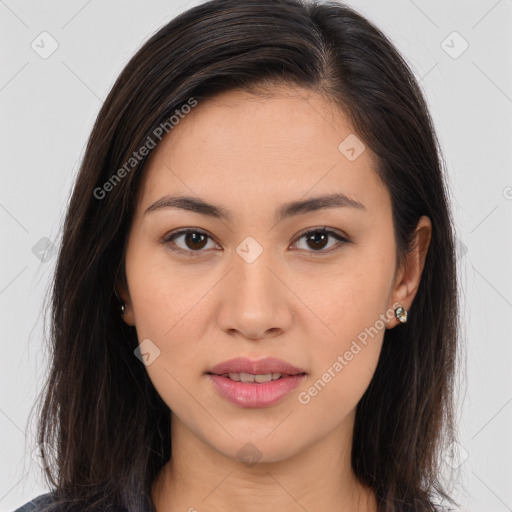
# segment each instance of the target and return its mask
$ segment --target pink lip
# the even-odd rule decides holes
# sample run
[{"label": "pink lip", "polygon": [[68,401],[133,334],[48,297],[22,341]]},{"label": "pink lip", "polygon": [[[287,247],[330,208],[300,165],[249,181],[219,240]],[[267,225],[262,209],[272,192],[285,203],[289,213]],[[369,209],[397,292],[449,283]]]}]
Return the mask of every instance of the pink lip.
[{"label": "pink lip", "polygon": [[218,375],[223,375],[229,373],[240,373],[244,372],[256,375],[259,374],[278,373],[290,375],[294,375],[306,373],[303,369],[294,366],[282,360],[275,358],[266,358],[255,361],[243,357],[239,357],[217,364],[210,370],[207,373]]},{"label": "pink lip", "polygon": [[[241,407],[254,408],[269,406],[278,402],[299,385],[306,375],[303,370],[276,358],[267,358],[257,361],[252,361],[246,358],[236,358],[216,365],[207,373],[210,380],[221,395],[230,402]],[[279,379],[265,383],[250,383],[234,381],[222,375],[230,373],[243,373],[257,374],[280,373],[284,375]]]},{"label": "pink lip", "polygon": [[283,377],[277,380],[264,383],[249,383],[233,381],[227,377],[218,375],[210,374],[208,376],[219,393],[227,400],[236,405],[249,408],[255,408],[269,406],[275,404],[299,385],[299,384],[307,375],[301,374]]}]

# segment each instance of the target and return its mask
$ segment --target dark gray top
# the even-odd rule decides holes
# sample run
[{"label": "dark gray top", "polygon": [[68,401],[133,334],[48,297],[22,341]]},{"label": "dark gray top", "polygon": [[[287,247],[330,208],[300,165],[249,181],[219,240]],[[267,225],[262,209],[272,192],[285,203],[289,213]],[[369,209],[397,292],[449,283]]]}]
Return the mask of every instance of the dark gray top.
[{"label": "dark gray top", "polygon": [[[52,502],[53,498],[53,493],[49,492],[50,493],[42,494],[33,499],[12,512],[40,512],[44,511],[44,507]],[[156,512],[154,508],[152,501],[140,512]],[[451,508],[443,508],[439,505],[435,507],[438,512],[448,512],[456,510]],[[53,512],[63,511],[63,508],[59,508]],[[125,512],[125,510],[120,511],[118,512]]]},{"label": "dark gray top", "polygon": [[[43,512],[45,509],[45,507],[52,503],[54,499],[54,492],[49,492],[40,495],[34,498],[12,512]],[[156,512],[152,503],[152,502],[147,504],[141,512]],[[64,507],[59,507],[52,512],[64,512]],[[123,509],[118,511],[121,512],[127,512]]]},{"label": "dark gray top", "polygon": [[50,504],[53,500],[53,493],[48,493],[42,494],[31,500],[15,510],[14,512],[34,512],[42,510],[46,505]]}]

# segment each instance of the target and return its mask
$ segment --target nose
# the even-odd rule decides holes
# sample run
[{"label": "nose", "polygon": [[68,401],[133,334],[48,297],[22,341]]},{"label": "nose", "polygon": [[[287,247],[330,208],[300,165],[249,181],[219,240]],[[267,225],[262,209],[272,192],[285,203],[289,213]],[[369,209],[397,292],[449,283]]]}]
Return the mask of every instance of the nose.
[{"label": "nose", "polygon": [[233,267],[225,279],[223,285],[222,301],[217,322],[219,327],[232,336],[256,340],[276,336],[289,329],[293,319],[291,308],[291,299],[294,295],[286,286],[284,277],[276,264],[271,261],[270,251],[265,251],[254,261],[250,263],[246,261],[236,253],[233,254]]}]

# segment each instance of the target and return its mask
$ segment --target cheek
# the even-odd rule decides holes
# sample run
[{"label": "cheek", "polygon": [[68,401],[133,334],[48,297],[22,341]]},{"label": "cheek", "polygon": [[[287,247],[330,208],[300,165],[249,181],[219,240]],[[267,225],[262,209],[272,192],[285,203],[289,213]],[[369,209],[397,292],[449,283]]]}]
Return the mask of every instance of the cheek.
[{"label": "cheek", "polygon": [[387,314],[381,307],[382,300],[377,300],[374,295],[360,296],[357,302],[349,302],[344,308],[344,291],[340,291],[340,299],[329,312],[332,318],[329,327],[333,332],[327,331],[321,338],[317,337],[314,344],[314,353],[311,353],[312,373],[308,380],[307,385],[298,396],[299,403],[309,408],[309,414],[323,417],[327,425],[333,427],[354,409],[370,384],[379,360],[385,328],[385,324],[381,316]]},{"label": "cheek", "polygon": [[[380,315],[386,313],[388,299],[394,268],[394,254],[392,250],[386,251],[372,247],[351,248],[337,263],[331,265],[322,273],[316,273],[313,280],[306,274],[299,278],[295,277],[295,291],[315,315],[314,324],[323,341],[322,346],[332,349],[341,349],[361,332],[374,326]],[[380,321],[378,327],[383,328]]]},{"label": "cheek", "polygon": [[145,367],[158,392],[171,408],[184,392],[179,383],[185,383],[198,376],[206,369],[199,364],[204,358],[204,347],[202,355],[197,340],[202,339],[204,325],[197,321],[197,316],[203,314],[208,301],[201,300],[212,286],[202,280],[198,280],[192,272],[181,269],[173,269],[161,251],[140,246],[136,248],[134,244],[126,259],[126,270],[139,344],[146,343],[157,356]]},{"label": "cheek", "polygon": [[205,369],[200,363],[204,358],[204,346],[201,354],[201,345],[196,341],[202,338],[201,323],[194,320],[201,308],[200,297],[206,293],[201,291],[201,286],[194,287],[188,276],[186,286],[175,272],[171,272],[156,264],[138,270],[129,283],[138,340],[142,350],[142,344],[146,342],[157,355],[146,368],[149,377],[158,393],[166,404],[173,410],[180,411],[180,415],[186,420],[195,408],[191,406],[190,383],[196,380]]},{"label": "cheek", "polygon": [[386,321],[392,318],[392,310],[388,309],[387,301],[394,268],[394,253],[377,250],[360,251],[354,258],[346,258],[343,266],[336,272],[329,272],[328,276],[317,276],[315,294],[305,286],[301,292],[312,311],[318,312],[316,318],[305,328],[309,330],[309,337],[314,340],[314,354],[311,355],[314,366],[311,387],[306,390],[303,403],[316,400],[317,405],[328,410],[332,407],[352,409],[363,395],[371,380],[375,371],[381,351]]},{"label": "cheek", "polygon": [[126,268],[129,289],[138,333],[147,337],[153,337],[163,342],[168,338],[176,338],[175,333],[186,331],[189,338],[193,338],[194,330],[197,326],[197,322],[192,321],[201,305],[201,297],[205,296],[212,285],[209,281],[201,278],[190,268],[185,265],[171,265],[169,255],[160,247],[153,247],[147,242],[138,246],[134,243],[131,252],[127,253]]}]

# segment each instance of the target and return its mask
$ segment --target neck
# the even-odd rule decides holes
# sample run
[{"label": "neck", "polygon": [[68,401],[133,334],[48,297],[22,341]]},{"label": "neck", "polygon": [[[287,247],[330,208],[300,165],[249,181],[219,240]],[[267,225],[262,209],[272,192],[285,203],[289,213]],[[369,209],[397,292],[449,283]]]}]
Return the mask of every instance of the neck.
[{"label": "neck", "polygon": [[346,418],[347,422],[316,443],[286,459],[272,462],[260,462],[250,465],[226,456],[204,443],[173,415],[171,422],[172,438],[172,457],[159,473],[152,489],[152,497],[156,512],[167,512],[207,510],[211,512],[229,512],[243,510],[249,512],[269,512],[279,510],[298,512],[324,510],[335,510],[341,512],[377,512],[377,504],[374,491],[358,482],[351,468],[350,452],[352,440],[353,415]]}]

